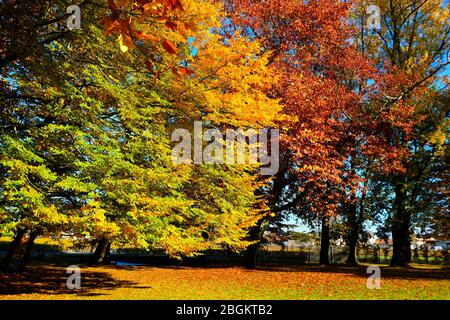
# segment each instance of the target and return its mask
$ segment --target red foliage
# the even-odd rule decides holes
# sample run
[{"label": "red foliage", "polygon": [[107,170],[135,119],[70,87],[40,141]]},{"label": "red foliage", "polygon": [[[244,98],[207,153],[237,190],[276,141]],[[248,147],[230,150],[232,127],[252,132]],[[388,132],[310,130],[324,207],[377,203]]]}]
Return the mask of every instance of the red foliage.
[{"label": "red foliage", "polygon": [[230,0],[228,6],[229,11],[234,13],[233,21],[261,40],[267,49],[273,53],[271,62],[281,74],[281,79],[275,89],[275,96],[281,98],[285,105],[284,109],[292,121],[288,124],[280,122],[279,126],[286,129],[284,140],[286,147],[292,151],[296,164],[295,169],[302,191],[305,195],[301,205],[311,212],[323,215],[335,214],[337,205],[353,198],[347,192],[356,193],[358,181],[362,180],[349,165],[357,151],[355,146],[360,145],[364,156],[378,159],[378,163],[388,164],[382,170],[404,170],[400,162],[407,149],[394,146],[389,142],[390,130],[401,130],[406,134],[412,133],[412,109],[397,102],[396,108],[383,109],[383,94],[396,94],[402,84],[409,81],[397,73],[384,70],[385,74],[375,68],[375,64],[365,58],[350,40],[354,32],[347,22],[351,3],[334,0],[295,1],[273,0]]}]

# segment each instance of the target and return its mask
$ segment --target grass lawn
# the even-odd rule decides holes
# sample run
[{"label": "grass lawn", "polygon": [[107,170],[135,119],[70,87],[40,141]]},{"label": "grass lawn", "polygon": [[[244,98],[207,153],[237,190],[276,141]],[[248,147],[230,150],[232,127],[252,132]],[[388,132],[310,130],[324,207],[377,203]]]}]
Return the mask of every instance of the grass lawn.
[{"label": "grass lawn", "polygon": [[366,286],[367,277],[364,266],[356,268],[340,266],[326,267],[311,265],[291,267],[261,267],[255,270],[249,270],[238,267],[178,267],[174,266],[160,267],[128,267],[106,266],[98,267],[82,266],[81,290],[67,290],[66,285],[67,276],[65,267],[34,264],[26,272],[16,275],[0,275],[0,299],[264,299],[428,299],[450,299],[450,269],[435,268],[426,269],[422,266],[415,268],[396,268],[382,267],[382,276],[381,289],[368,290]]}]

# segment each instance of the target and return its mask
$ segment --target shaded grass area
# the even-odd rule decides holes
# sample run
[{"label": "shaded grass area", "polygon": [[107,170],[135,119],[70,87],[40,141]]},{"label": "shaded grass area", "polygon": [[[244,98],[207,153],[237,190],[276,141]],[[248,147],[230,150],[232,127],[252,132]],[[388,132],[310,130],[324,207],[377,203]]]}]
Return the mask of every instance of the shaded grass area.
[{"label": "shaded grass area", "polygon": [[262,265],[254,270],[250,270],[230,265],[212,265],[208,267],[166,266],[125,267],[111,266],[95,267],[81,264],[81,290],[68,290],[66,284],[68,275],[66,271],[67,264],[50,265],[38,263],[29,267],[27,271],[16,275],[0,275],[0,299],[215,299],[345,299],[450,299],[450,270],[446,268],[398,268],[382,267],[381,290],[371,290],[366,287],[367,276],[365,267],[335,266],[325,267],[313,265],[282,267],[284,266]]}]

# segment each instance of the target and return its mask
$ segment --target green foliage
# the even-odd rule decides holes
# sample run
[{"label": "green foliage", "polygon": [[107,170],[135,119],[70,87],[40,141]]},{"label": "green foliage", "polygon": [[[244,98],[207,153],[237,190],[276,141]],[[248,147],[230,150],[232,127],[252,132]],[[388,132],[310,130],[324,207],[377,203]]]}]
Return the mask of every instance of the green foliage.
[{"label": "green foliage", "polygon": [[[87,6],[84,15],[90,12],[79,35],[75,32],[69,37],[61,36],[47,42],[36,43],[38,50],[21,55],[1,73],[1,124],[4,130],[0,133],[0,212],[1,232],[24,229],[57,236],[64,232],[80,240],[105,238],[118,244],[126,244],[145,249],[162,248],[172,257],[193,256],[215,243],[229,244],[235,251],[249,244],[244,240],[247,229],[260,218],[261,200],[253,193],[258,186],[253,167],[219,165],[211,166],[175,165],[172,161],[170,135],[174,128],[192,125],[192,121],[207,119],[212,126],[245,126],[269,124],[279,108],[278,103],[264,96],[260,87],[271,85],[271,80],[258,81],[258,74],[266,75],[266,58],[254,59],[259,45],[236,37],[234,47],[230,49],[219,35],[211,33],[211,27],[217,27],[221,10],[210,3],[214,16],[210,19],[200,1],[194,1],[200,20],[191,22],[197,26],[193,34],[203,41],[204,51],[197,57],[187,43],[180,45],[178,59],[187,61],[198,75],[183,78],[169,66],[156,76],[142,61],[142,52],[136,49],[126,53],[120,51],[114,38],[105,35],[99,21],[108,12],[96,6]],[[244,116],[237,103],[243,99],[259,103],[251,105],[259,109]],[[238,59],[220,72],[207,68],[209,59],[216,65]],[[162,61],[173,60],[173,52],[158,52]],[[147,52],[153,50],[151,43],[143,43],[138,47]],[[239,87],[236,82],[247,76],[248,86]],[[217,50],[222,50],[223,61],[214,61]],[[230,85],[236,86],[232,93],[227,91]],[[53,18],[51,13],[44,18]],[[214,104],[220,102],[220,108]]]}]

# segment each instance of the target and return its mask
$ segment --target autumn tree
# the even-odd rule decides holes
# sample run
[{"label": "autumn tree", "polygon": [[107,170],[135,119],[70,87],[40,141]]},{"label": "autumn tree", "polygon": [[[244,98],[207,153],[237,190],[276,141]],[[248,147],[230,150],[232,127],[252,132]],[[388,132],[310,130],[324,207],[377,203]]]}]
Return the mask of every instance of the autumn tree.
[{"label": "autumn tree", "polygon": [[[52,53],[58,51],[50,45],[57,39],[61,39],[70,35],[65,29],[65,2],[58,3],[64,10],[58,11],[48,2],[27,2],[7,1],[2,7],[2,61],[0,93],[2,97],[1,118],[2,131],[0,139],[1,195],[3,222],[1,226],[2,231],[15,231],[15,236],[4,262],[4,267],[8,269],[23,268],[27,261],[32,249],[34,240],[38,235],[54,229],[58,229],[67,222],[67,214],[71,211],[75,197],[64,192],[64,187],[83,189],[87,187],[69,175],[76,173],[75,158],[71,155],[76,154],[71,144],[73,131],[70,124],[76,121],[80,127],[91,121],[78,113],[79,109],[71,113],[63,110],[66,102],[60,93],[68,89],[59,71],[59,62]],[[63,84],[61,90],[54,90],[55,83]],[[74,81],[74,88],[81,83]],[[71,35],[76,35],[76,30]]]},{"label": "autumn tree", "polygon": [[[378,62],[378,67],[385,74],[384,87],[380,89],[380,99],[373,99],[374,104],[382,104],[381,115],[385,121],[378,121],[376,132],[368,137],[379,142],[373,149],[380,147],[389,152],[383,157],[373,155],[372,168],[367,168],[367,172],[373,171],[373,179],[385,187],[380,189],[386,197],[393,195],[393,202],[388,204],[388,210],[392,213],[388,222],[391,227],[394,246],[392,265],[405,265],[411,261],[410,244],[410,235],[413,225],[415,213],[418,208],[418,200],[426,198],[427,190],[424,184],[432,182],[439,189],[444,180],[431,178],[436,159],[445,149],[446,110],[439,101],[440,91],[448,90],[446,81],[442,82],[442,73],[448,65],[449,35],[449,12],[448,5],[441,1],[430,1],[374,1],[381,9],[382,29],[369,33],[361,33],[358,40],[366,55]],[[364,22],[364,12],[360,12],[359,18]]]},{"label": "autumn tree", "polygon": [[[226,38],[219,32],[223,13],[218,4],[205,1],[185,1],[182,8],[178,7],[179,19],[191,19],[183,34],[168,26],[163,30],[143,19],[130,25],[129,37],[143,36],[132,45],[125,40],[121,24],[127,2],[115,8],[111,0],[106,7],[92,6],[80,35],[55,39],[48,43],[42,43],[38,54],[18,57],[8,62],[2,74],[2,101],[1,172],[2,230],[16,232],[5,266],[9,268],[17,258],[22,238],[29,234],[30,250],[35,236],[63,232],[98,241],[94,262],[105,262],[112,243],[129,243],[144,249],[162,248],[172,257],[194,256],[214,243],[224,243],[236,250],[250,244],[245,239],[247,229],[259,221],[265,203],[253,193],[259,184],[254,173],[256,168],[248,166],[210,165],[175,165],[171,156],[171,132],[177,128],[190,128],[195,120],[203,120],[209,127],[226,128],[270,126],[280,107],[276,101],[268,98],[265,93],[275,80],[267,66],[267,56],[261,54],[259,43],[250,41],[237,34]],[[143,10],[142,14],[159,18],[160,3],[157,12]],[[156,48],[149,35],[163,39]]]},{"label": "autumn tree", "polygon": [[286,174],[282,179],[285,184],[278,190],[290,190],[290,196],[275,197],[274,207],[276,211],[282,212],[288,209],[302,217],[319,217],[322,222],[321,264],[328,264],[329,236],[329,220],[338,213],[338,209],[348,198],[348,193],[356,192],[357,177],[345,173],[346,162],[350,156],[353,141],[358,138],[361,123],[363,98],[367,91],[359,91],[355,89],[355,82],[374,77],[374,70],[352,44],[348,41],[353,32],[348,22],[350,4],[337,1],[310,1],[306,3],[299,1],[229,1],[229,12],[239,12],[234,17],[235,23],[245,25],[244,29],[256,39],[261,39],[266,49],[273,52],[269,63],[275,66],[281,77],[275,92],[275,96],[281,98],[290,121],[278,124],[285,129],[285,147],[290,159]]}]

